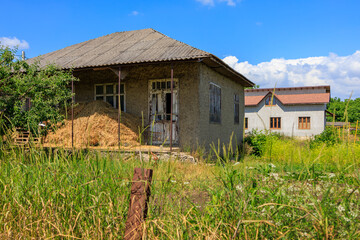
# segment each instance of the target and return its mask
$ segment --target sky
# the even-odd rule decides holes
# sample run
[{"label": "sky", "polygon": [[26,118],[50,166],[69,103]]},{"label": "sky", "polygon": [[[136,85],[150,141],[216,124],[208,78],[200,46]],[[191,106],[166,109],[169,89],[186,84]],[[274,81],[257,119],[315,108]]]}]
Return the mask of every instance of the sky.
[{"label": "sky", "polygon": [[150,0],[114,1],[71,0],[65,1],[45,0],[0,0],[2,11],[0,15],[0,41],[2,45],[17,46],[26,52],[26,57],[31,58],[87,40],[116,32],[149,28],[153,28],[168,36],[215,55],[222,59],[232,67],[261,87],[281,87],[323,85],[330,85],[332,97],[348,98],[352,92],[352,98],[360,97],[360,0],[178,0]]}]

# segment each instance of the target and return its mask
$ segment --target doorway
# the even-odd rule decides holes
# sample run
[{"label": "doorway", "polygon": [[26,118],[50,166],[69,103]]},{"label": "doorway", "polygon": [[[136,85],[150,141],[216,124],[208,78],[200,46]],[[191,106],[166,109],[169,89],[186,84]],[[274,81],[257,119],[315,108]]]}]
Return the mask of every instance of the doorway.
[{"label": "doorway", "polygon": [[[171,103],[171,83],[171,79],[160,79],[156,80],[149,80],[149,112],[150,132],[149,136],[150,144],[170,144],[170,129],[172,126],[172,142],[177,145],[178,141],[178,80],[173,78],[173,102]],[[171,105],[173,109],[172,122],[171,121]]]}]

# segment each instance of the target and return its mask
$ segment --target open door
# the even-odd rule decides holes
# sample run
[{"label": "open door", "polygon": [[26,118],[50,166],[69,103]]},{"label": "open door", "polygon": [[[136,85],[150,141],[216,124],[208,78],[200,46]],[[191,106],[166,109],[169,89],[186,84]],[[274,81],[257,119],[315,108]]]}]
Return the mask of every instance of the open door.
[{"label": "open door", "polygon": [[[178,83],[177,79],[173,79],[173,102],[171,103],[171,83],[171,79],[163,79],[159,80],[153,80],[149,81],[149,96],[150,118],[149,116],[150,124],[150,143],[155,144],[170,144],[170,128],[172,125],[172,142],[177,145],[178,141]],[[171,104],[172,104],[173,108],[173,112],[172,123],[170,122],[171,110]]]}]

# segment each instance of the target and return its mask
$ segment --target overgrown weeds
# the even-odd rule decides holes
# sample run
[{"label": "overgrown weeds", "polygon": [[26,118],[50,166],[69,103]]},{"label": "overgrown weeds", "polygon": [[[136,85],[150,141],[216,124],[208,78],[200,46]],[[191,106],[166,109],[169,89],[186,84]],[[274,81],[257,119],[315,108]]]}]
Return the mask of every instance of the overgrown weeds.
[{"label": "overgrown weeds", "polygon": [[339,142],[332,145],[322,144],[310,148],[309,143],[280,137],[275,137],[265,143],[260,156],[246,156],[239,163],[228,145],[213,149],[218,159],[213,163],[201,162],[194,164],[172,160],[160,162],[140,162],[135,155],[123,159],[124,154],[120,152],[70,151],[61,149],[21,148],[11,148],[5,143],[1,146],[0,157],[0,238],[54,238],[117,239],[123,236],[129,201],[131,181],[134,167],[152,168],[154,172],[148,217],[144,225],[144,231],[146,239],[202,239],[206,238],[221,239],[308,239],[360,239],[360,173],[359,169],[360,145]]}]

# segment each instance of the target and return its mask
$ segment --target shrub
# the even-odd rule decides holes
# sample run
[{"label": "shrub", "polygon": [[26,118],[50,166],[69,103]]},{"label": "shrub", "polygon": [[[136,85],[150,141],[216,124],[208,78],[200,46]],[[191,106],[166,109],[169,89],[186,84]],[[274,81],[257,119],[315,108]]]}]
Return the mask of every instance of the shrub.
[{"label": "shrub", "polygon": [[314,147],[320,144],[326,143],[324,144],[328,145],[334,145],[335,143],[339,143],[340,139],[338,137],[336,133],[335,128],[327,127],[322,133],[314,136],[314,140],[313,138],[310,142],[310,147]]},{"label": "shrub", "polygon": [[274,139],[280,139],[284,136],[278,133],[272,133],[268,131],[264,131],[260,130],[261,131],[256,130],[252,130],[249,134],[249,135],[245,137],[244,142],[246,144],[250,146],[252,150],[250,153],[251,154],[258,156],[262,156],[265,151],[267,142]]}]

